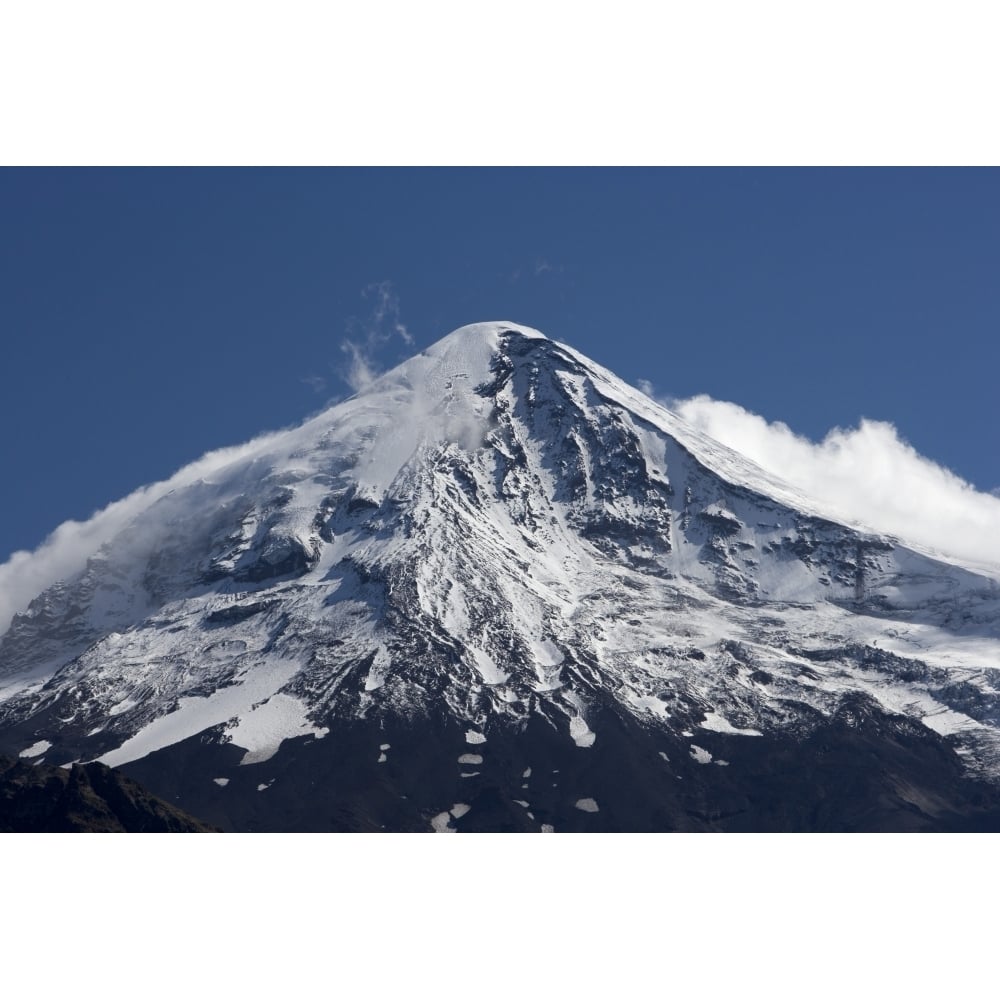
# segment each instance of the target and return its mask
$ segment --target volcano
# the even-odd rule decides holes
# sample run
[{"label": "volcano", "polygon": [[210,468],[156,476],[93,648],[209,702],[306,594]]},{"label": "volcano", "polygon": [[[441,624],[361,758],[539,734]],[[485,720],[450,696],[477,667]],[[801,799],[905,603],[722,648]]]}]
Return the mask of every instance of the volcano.
[{"label": "volcano", "polygon": [[1000,830],[1000,570],[964,565],[912,542],[839,521],[823,506],[697,430],[593,361],[525,326],[490,322],[462,328],[298,428],[274,434],[144,491],[131,516],[13,618],[0,639],[0,752],[53,766],[96,761],[121,770],[164,800],[218,828],[243,831],[697,831]]}]

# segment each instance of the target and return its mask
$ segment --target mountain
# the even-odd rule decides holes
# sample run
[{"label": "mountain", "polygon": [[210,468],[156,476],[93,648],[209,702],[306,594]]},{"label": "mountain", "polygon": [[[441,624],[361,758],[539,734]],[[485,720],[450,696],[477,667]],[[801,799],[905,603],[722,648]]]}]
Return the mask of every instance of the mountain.
[{"label": "mountain", "polygon": [[1000,572],[964,565],[896,538],[837,521],[820,505],[709,438],[578,352],[513,323],[463,327],[306,424],[265,438],[158,491],[75,571],[37,596],[0,638],[0,750],[51,765],[93,761],[120,767],[163,798],[227,830],[1000,830]]}]

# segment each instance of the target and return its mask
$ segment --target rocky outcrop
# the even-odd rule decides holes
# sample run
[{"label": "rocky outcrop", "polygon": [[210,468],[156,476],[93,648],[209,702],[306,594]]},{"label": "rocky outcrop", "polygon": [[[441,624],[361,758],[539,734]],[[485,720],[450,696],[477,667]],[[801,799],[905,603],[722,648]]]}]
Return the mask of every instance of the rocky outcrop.
[{"label": "rocky outcrop", "polygon": [[74,764],[69,768],[54,767],[0,756],[0,832],[29,833],[96,832],[138,832],[161,833],[186,832],[213,832],[214,828],[208,826],[151,794],[135,781],[99,763]]}]

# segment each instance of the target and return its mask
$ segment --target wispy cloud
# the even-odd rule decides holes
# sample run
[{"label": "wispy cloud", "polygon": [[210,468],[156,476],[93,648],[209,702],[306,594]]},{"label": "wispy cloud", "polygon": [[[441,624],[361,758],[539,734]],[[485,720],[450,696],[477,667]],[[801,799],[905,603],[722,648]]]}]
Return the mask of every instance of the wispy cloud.
[{"label": "wispy cloud", "polygon": [[[856,428],[834,428],[818,443],[796,434],[783,422],[770,422],[738,405],[702,395],[683,400],[660,400],[704,433],[748,457],[768,471],[823,503],[833,514],[965,560],[1000,565],[1000,494],[983,492],[939,464],[917,452],[889,422],[862,419]],[[652,385],[644,380],[638,387],[655,398]]]},{"label": "wispy cloud", "polygon": [[565,270],[561,265],[557,265],[542,257],[536,257],[533,261],[519,265],[508,275],[508,281],[513,284],[518,282],[522,276],[539,278],[547,273],[561,273]]},{"label": "wispy cloud", "polygon": [[363,298],[372,303],[370,311],[364,319],[353,318],[349,321],[347,334],[340,346],[349,361],[347,370],[342,373],[342,377],[355,392],[363,390],[382,373],[382,366],[378,358],[380,349],[397,337],[407,346],[412,346],[413,338],[401,317],[398,297],[389,281],[385,280],[368,286],[362,291]]},{"label": "wispy cloud", "polygon": [[308,386],[317,394],[325,392],[327,385],[327,381],[325,377],[316,375],[303,376],[299,381]]},{"label": "wispy cloud", "polygon": [[88,560],[146,510],[167,495],[201,479],[209,480],[221,470],[235,463],[253,458],[281,437],[283,431],[263,435],[245,444],[213,451],[175,473],[170,479],[142,488],[102,509],[83,522],[72,520],[63,523],[33,552],[17,551],[0,568],[0,636],[6,631],[14,614],[25,609],[30,601],[56,582],[70,579],[85,568]]}]

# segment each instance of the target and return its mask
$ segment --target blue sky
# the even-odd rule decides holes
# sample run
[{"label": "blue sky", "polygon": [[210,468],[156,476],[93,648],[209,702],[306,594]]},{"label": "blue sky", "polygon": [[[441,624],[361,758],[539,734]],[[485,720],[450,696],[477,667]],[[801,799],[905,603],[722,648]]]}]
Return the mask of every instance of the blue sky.
[{"label": "blue sky", "polygon": [[725,399],[814,439],[863,417],[891,421],[916,450],[985,490],[1000,486],[997,375],[1000,370],[1000,284],[997,280],[1000,172],[986,169],[476,169],[0,170],[0,325],[4,345],[0,453],[6,487],[0,529],[0,562],[13,550],[34,547],[64,519],[79,518],[215,448],[299,421],[334,397],[350,394],[343,342],[379,328],[376,362],[387,367],[467,322],[514,319],[569,343],[633,383],[647,379],[660,395]]}]

